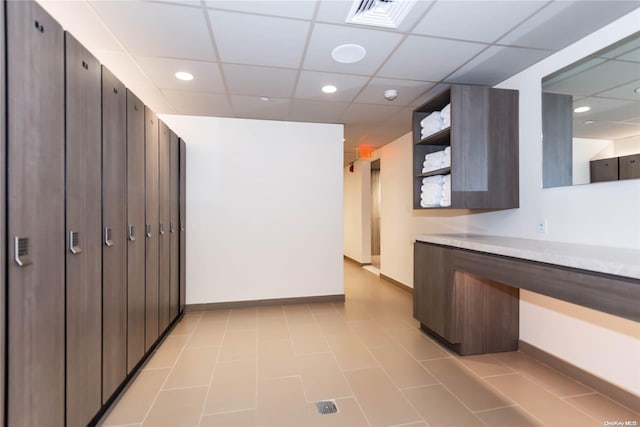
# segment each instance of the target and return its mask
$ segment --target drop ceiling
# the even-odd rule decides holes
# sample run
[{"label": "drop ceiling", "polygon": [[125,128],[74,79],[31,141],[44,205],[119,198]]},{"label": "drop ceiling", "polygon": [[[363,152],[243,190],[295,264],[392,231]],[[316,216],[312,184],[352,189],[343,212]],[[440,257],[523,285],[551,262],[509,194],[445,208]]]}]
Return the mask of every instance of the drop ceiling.
[{"label": "drop ceiling", "polygon": [[[496,84],[640,6],[639,1],[514,1],[418,1],[397,30],[355,25],[344,23],[353,2],[339,0],[183,1],[71,1],[41,0],[41,4],[104,64],[157,113],[336,123],[345,124],[345,163],[355,158],[355,147],[362,144],[380,147],[411,130],[411,111],[445,83]],[[333,48],[344,43],[356,43],[366,48],[368,54],[362,61],[352,64],[337,63],[330,58]],[[176,71],[188,71],[196,77],[188,83],[173,78]],[[392,102],[385,100],[382,93],[387,89],[398,89],[399,96]],[[334,84],[339,90],[333,94],[321,93],[324,84]]]}]

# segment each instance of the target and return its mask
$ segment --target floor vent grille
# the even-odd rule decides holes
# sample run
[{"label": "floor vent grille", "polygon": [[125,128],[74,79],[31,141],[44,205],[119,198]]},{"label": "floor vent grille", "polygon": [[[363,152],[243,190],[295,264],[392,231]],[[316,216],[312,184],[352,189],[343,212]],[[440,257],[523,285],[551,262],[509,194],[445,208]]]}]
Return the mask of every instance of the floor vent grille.
[{"label": "floor vent grille", "polygon": [[319,413],[323,415],[337,413],[338,409],[334,401],[320,401],[315,404]]}]

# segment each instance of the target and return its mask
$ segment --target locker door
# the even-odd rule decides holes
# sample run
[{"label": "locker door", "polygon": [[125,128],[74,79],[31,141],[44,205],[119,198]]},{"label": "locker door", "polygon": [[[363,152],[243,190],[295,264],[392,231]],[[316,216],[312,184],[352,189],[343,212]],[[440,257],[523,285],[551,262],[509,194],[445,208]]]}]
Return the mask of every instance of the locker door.
[{"label": "locker door", "polygon": [[65,254],[64,199],[64,42],[62,29],[36,2],[6,2],[8,88],[8,163],[8,237],[9,242],[8,279],[8,334],[7,427],[38,426],[56,427],[65,425],[65,325],[65,293],[64,276]]},{"label": "locker door", "polygon": [[[5,233],[6,203],[0,203],[0,320],[0,425],[4,427],[5,377],[4,379],[5,367],[5,304],[6,286],[5,263]],[[5,145],[6,141],[5,137],[6,133],[5,112],[5,42],[4,7],[0,7],[0,116],[2,119],[0,121],[0,200],[5,201]]]},{"label": "locker door", "polygon": [[103,403],[107,401],[126,376],[127,310],[127,268],[126,199],[127,195],[126,180],[126,94],[124,85],[106,68],[102,67],[102,109],[103,131],[102,139],[103,169],[103,225],[102,229],[103,249]]},{"label": "locker door", "polygon": [[170,209],[169,200],[170,178],[170,161],[169,157],[170,141],[170,131],[167,125],[159,120],[159,233],[159,314],[159,332],[162,333],[169,324],[170,316],[170,252]]},{"label": "locker door", "polygon": [[170,220],[170,320],[172,321],[178,316],[179,310],[179,287],[180,279],[179,266],[180,262],[179,255],[179,156],[179,140],[176,134],[171,131],[170,134]]},{"label": "locker door", "polygon": [[180,179],[180,213],[179,211],[180,219],[180,313],[184,311],[186,299],[186,145],[184,140],[180,139],[180,167],[179,171]]},{"label": "locker door", "polygon": [[145,133],[144,104],[131,92],[127,90],[127,211],[128,221],[127,282],[128,286],[127,347],[127,372],[130,373],[144,355],[145,349],[145,241],[144,237],[145,215],[145,157]]},{"label": "locker door", "polygon": [[65,33],[66,103],[66,236],[66,326],[67,330],[66,359],[67,426],[86,426],[101,407],[101,309],[102,299],[101,192],[101,74],[99,62],[69,33]]},{"label": "locker door", "polygon": [[154,343],[159,335],[158,326],[158,277],[159,257],[158,232],[159,228],[158,169],[159,156],[158,135],[159,129],[157,117],[149,108],[145,106],[145,222],[146,248],[145,255],[146,259],[145,268],[146,295],[145,300],[146,313],[145,334],[145,350],[149,349]]}]

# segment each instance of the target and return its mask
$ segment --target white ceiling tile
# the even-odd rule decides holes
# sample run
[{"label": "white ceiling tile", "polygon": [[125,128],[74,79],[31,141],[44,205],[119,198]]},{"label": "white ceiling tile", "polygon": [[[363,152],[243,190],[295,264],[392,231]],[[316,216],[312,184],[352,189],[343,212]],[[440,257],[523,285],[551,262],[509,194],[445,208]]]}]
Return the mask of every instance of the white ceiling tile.
[{"label": "white ceiling tile", "polygon": [[[373,78],[362,92],[355,100],[357,103],[380,104],[398,106],[404,106],[408,105],[417,97],[433,86],[434,82],[424,82],[418,81],[378,78]],[[384,98],[384,92],[388,89],[394,89],[398,91],[398,96],[394,101],[389,101]]]},{"label": "white ceiling tile", "polygon": [[93,9],[85,2],[74,2],[73,7],[69,7],[69,3],[65,1],[41,1],[40,3],[44,9],[54,17],[62,26],[65,30],[69,32],[85,46],[89,51],[102,50],[120,51],[121,47],[116,40],[99,19]]},{"label": "white ceiling tile", "polygon": [[254,0],[232,1],[206,0],[207,7],[259,14],[270,15],[302,19],[312,19],[315,9],[317,1],[313,0],[260,0],[258,1]]},{"label": "white ceiling tile", "polygon": [[616,59],[622,60],[636,62],[640,63],[640,48],[637,48],[623,55]]},{"label": "white ceiling tile", "polygon": [[[403,36],[386,31],[378,31],[365,28],[340,26],[325,24],[316,24],[313,30],[303,67],[309,70],[356,74],[373,74],[380,66],[398,44]],[[365,57],[357,63],[347,64],[335,62],[330,55],[333,49],[342,44],[357,44],[363,46],[367,52]]]},{"label": "white ceiling tile", "polygon": [[409,36],[386,63],[377,75],[382,77],[411,79],[425,81],[438,81],[444,78],[478,53],[487,47],[487,45],[467,42],[447,40],[421,36]]},{"label": "white ceiling tile", "polygon": [[268,17],[210,10],[209,14],[216,42],[222,62],[227,62],[254,65],[260,65],[297,68],[300,64],[310,25],[308,22],[279,18]]},{"label": "white ceiling tile", "polygon": [[190,92],[170,90],[163,90],[162,92],[170,103],[180,114],[191,115],[233,117],[234,115],[226,95],[201,93],[197,92]]},{"label": "white ceiling tile", "polygon": [[288,120],[290,101],[288,98],[271,98],[267,101],[262,101],[260,97],[252,96],[231,96],[231,101],[233,110],[236,116],[245,118],[275,120]]},{"label": "white ceiling tile", "polygon": [[574,120],[579,120],[612,121],[616,121],[620,122],[631,119],[640,115],[640,103],[632,101],[626,100],[609,99],[593,97],[588,97],[573,102],[573,108],[584,106],[589,106],[591,110],[581,113],[573,113]]},{"label": "white ceiling tile", "polygon": [[[135,59],[144,71],[157,86],[161,89],[167,89],[189,91],[197,91],[219,93],[225,93],[225,88],[220,73],[218,64],[213,62],[197,61],[182,59],[136,57]],[[184,71],[193,74],[194,79],[190,81],[183,81],[176,78],[175,73],[179,71]]]},{"label": "white ceiling tile", "polygon": [[[347,16],[353,4],[353,0],[321,0],[320,5],[316,19],[319,22],[323,22],[341,24],[345,24]],[[418,0],[408,14],[397,30],[399,32],[408,32],[420,19],[434,1]],[[377,28],[371,27],[349,24],[357,28]]]},{"label": "white ceiling tile", "polygon": [[297,74],[297,70],[280,68],[261,67],[253,66],[229,64],[224,64],[223,67],[226,81],[231,94],[275,97],[285,98],[292,95]]},{"label": "white ceiling tile", "polygon": [[366,124],[372,128],[386,120],[392,115],[397,113],[403,108],[399,106],[384,105],[366,104],[351,104],[347,109],[343,115],[344,124]]},{"label": "white ceiling tile", "polygon": [[208,60],[215,60],[213,46],[207,28],[206,18],[202,9],[161,3],[122,1],[91,1],[91,5],[119,39],[130,53],[143,56],[156,56]]},{"label": "white ceiling tile", "polygon": [[123,84],[129,88],[148,88],[155,87],[154,83],[150,80],[132,58],[128,55],[122,52],[112,51],[95,51],[94,53],[97,59],[111,71]]},{"label": "white ceiling tile", "polygon": [[451,76],[447,78],[447,82],[466,84],[475,84],[492,86],[510,77],[532,65],[551,54],[549,51],[520,48],[493,46],[492,45],[458,70]]},{"label": "white ceiling tile", "polygon": [[590,0],[588,1],[555,1],[551,3],[504,37],[499,40],[499,44],[558,50],[578,40],[638,7],[638,1],[605,1]]},{"label": "white ceiling tile", "polygon": [[502,1],[438,1],[411,32],[418,34],[485,42],[491,43],[503,35],[544,5],[548,1]]},{"label": "white ceiling tile", "polygon": [[348,105],[349,104],[346,102],[315,101],[311,100],[293,99],[291,106],[290,120],[297,121],[331,123],[342,123],[341,115]]},{"label": "white ceiling tile", "polygon": [[[640,88],[640,79],[621,86],[599,93],[598,94],[599,97],[621,99],[631,100],[640,103],[640,94],[635,91],[636,88]],[[638,74],[640,77],[640,68]]]},{"label": "white ceiling tile", "polygon": [[[295,98],[348,102],[352,101],[368,80],[368,77],[339,74],[335,74],[307,71],[302,71],[295,92]],[[321,88],[326,85],[333,85],[337,87],[337,92],[330,94],[323,93]]]}]

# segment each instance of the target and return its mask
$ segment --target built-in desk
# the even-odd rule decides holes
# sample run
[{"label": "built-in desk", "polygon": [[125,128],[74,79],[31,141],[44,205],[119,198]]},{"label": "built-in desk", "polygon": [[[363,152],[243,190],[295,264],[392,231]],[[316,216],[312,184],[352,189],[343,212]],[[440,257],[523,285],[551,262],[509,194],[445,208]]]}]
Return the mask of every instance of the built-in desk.
[{"label": "built-in desk", "polygon": [[442,340],[461,355],[514,350],[518,349],[519,289],[524,289],[636,321],[640,321],[640,251],[633,250],[484,235],[449,234],[415,236],[414,257],[414,315],[425,331]]}]

